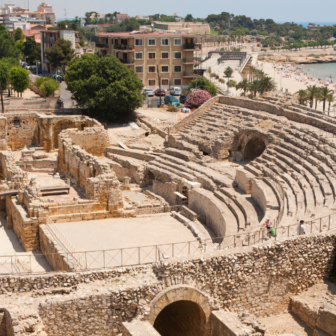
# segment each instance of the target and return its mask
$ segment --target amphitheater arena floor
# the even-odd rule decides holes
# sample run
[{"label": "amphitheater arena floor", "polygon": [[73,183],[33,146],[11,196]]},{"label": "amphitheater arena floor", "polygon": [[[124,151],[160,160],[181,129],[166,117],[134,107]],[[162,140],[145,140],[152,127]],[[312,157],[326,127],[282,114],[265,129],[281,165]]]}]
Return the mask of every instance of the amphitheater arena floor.
[{"label": "amphitheater arena floor", "polygon": [[78,252],[85,251],[104,250],[145,246],[184,242],[196,240],[189,229],[170,215],[169,213],[154,215],[142,216],[135,218],[117,218],[66,223],[59,223],[55,224],[75,248]]}]

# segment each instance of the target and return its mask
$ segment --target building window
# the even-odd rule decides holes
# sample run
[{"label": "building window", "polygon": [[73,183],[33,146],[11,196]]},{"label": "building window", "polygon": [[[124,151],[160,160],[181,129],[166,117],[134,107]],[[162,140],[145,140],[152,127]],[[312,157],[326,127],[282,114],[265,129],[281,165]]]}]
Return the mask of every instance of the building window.
[{"label": "building window", "polygon": [[111,40],[111,44],[113,45],[113,37]]},{"label": "building window", "polygon": [[175,73],[179,73],[182,72],[182,66],[178,65],[175,65],[174,67],[174,71]]},{"label": "building window", "polygon": [[169,84],[169,80],[167,79],[162,79],[161,84],[164,86],[168,86]]},{"label": "building window", "polygon": [[156,40],[154,39],[149,39],[148,42],[148,46],[155,46],[156,44]]},{"label": "building window", "polygon": [[152,52],[148,53],[148,59],[156,59],[156,53],[155,52]]},{"label": "building window", "polygon": [[118,45],[118,39],[115,39],[115,45]]},{"label": "building window", "polygon": [[161,66],[161,72],[164,73],[168,73],[169,71],[169,66]]},{"label": "building window", "polygon": [[138,46],[142,46],[143,44],[143,40],[141,39],[135,39],[135,45]]},{"label": "building window", "polygon": [[155,86],[156,84],[156,80],[154,79],[149,79],[148,81],[148,85],[151,86]]},{"label": "building window", "polygon": [[20,120],[19,119],[15,119],[13,122],[14,126],[16,127],[20,127]]},{"label": "building window", "polygon": [[116,52],[116,58],[119,58],[119,52]]},{"label": "building window", "polygon": [[149,66],[148,68],[148,72],[151,73],[155,73],[156,71],[156,67],[154,66]]},{"label": "building window", "polygon": [[174,85],[182,85],[182,80],[178,78],[175,78],[174,81]]},{"label": "building window", "polygon": [[143,58],[143,53],[142,52],[139,52],[135,53],[135,59],[138,60],[142,60]]},{"label": "building window", "polygon": [[164,46],[169,46],[169,39],[161,39],[161,45]]},{"label": "building window", "polygon": [[161,55],[161,59],[169,59],[169,53],[167,52],[162,52]]},{"label": "building window", "polygon": [[182,39],[178,38],[174,39],[174,45],[177,46],[181,46],[182,44]]},{"label": "building window", "polygon": [[175,52],[174,54],[174,58],[177,59],[182,59],[182,52]]},{"label": "building window", "polygon": [[143,67],[141,66],[136,66],[135,69],[135,73],[142,73],[143,71]]}]

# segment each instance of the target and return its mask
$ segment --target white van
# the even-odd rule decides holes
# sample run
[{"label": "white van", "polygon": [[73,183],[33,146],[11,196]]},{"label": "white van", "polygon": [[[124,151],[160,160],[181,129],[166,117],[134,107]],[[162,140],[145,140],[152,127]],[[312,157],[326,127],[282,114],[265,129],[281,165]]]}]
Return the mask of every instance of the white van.
[{"label": "white van", "polygon": [[173,87],[170,91],[170,94],[174,96],[180,96],[181,94],[181,88],[177,87]]}]

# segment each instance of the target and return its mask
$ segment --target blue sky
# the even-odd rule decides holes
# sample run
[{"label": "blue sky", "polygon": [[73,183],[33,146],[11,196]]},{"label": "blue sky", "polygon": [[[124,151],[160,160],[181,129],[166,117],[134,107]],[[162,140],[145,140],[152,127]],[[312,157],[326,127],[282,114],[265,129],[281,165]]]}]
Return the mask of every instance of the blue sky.
[{"label": "blue sky", "polygon": [[[279,22],[286,21],[307,22],[305,21],[328,22],[336,21],[335,10],[336,9],[335,0],[326,0],[319,2],[315,0],[229,0],[171,0],[167,1],[137,0],[109,1],[103,0],[43,0],[46,2],[53,6],[58,18],[64,18],[64,7],[67,11],[67,17],[84,16],[85,12],[94,10],[100,13],[105,13],[117,11],[123,13],[127,13],[132,16],[160,13],[171,14],[176,13],[183,16],[190,13],[195,17],[200,17],[204,18],[209,14],[217,14],[221,12],[228,12],[238,15],[245,15],[254,18],[271,18]],[[36,10],[38,5],[42,0],[29,0],[30,10]],[[22,6],[28,3],[28,0],[13,0],[10,2]],[[0,0],[3,2],[8,3],[6,0]]]}]

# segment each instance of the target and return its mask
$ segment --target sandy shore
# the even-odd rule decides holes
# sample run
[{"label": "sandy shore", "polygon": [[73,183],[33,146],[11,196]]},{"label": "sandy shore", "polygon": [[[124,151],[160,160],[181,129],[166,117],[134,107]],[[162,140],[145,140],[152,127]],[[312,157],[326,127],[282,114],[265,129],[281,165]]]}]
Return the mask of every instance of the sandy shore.
[{"label": "sandy shore", "polygon": [[[336,84],[328,81],[319,80],[316,78],[309,76],[302,72],[302,70],[294,65],[283,63],[275,63],[275,66],[273,63],[259,62],[258,63],[257,68],[264,71],[267,75],[274,79],[278,90],[282,87],[284,92],[288,91],[293,94],[302,89],[305,90],[308,85],[315,85],[319,87],[327,86],[330,90],[334,90],[336,93]],[[320,102],[318,105],[317,109],[322,110],[323,104]],[[329,108],[327,103],[326,110]],[[333,110],[333,108],[330,109]]]}]

